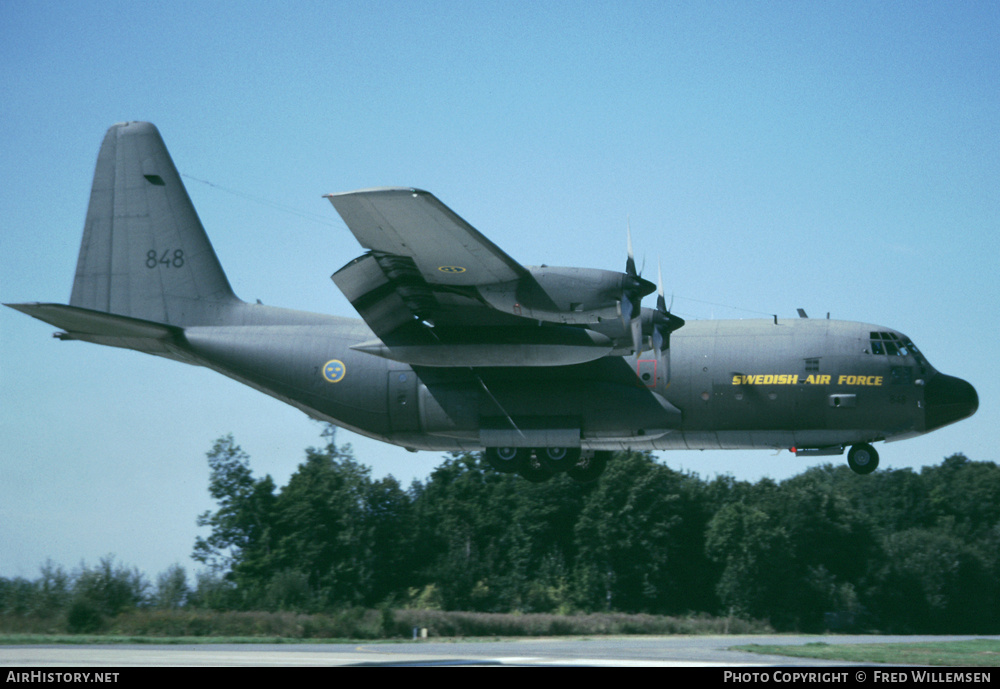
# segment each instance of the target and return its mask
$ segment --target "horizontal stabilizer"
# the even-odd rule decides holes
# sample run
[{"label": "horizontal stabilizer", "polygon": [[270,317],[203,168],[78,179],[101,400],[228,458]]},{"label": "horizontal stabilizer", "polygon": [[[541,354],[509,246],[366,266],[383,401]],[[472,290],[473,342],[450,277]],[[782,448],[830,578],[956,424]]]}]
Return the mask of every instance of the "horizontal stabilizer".
[{"label": "horizontal stabilizer", "polygon": [[179,342],[182,330],[177,327],[124,316],[120,316],[78,307],[49,303],[6,304],[6,305],[44,322],[62,329],[56,336],[65,340],[78,340],[133,349],[153,354],[176,354],[176,347],[167,347]]}]

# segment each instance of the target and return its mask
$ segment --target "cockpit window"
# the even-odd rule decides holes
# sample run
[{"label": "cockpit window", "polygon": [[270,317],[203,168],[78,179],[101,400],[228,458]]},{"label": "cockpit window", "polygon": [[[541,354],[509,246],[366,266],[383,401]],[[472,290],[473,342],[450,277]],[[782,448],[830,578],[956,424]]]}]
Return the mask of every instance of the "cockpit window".
[{"label": "cockpit window", "polygon": [[902,356],[917,355],[917,348],[908,339],[902,338],[895,333],[878,331],[874,331],[870,333],[870,353],[877,355],[898,356]]}]

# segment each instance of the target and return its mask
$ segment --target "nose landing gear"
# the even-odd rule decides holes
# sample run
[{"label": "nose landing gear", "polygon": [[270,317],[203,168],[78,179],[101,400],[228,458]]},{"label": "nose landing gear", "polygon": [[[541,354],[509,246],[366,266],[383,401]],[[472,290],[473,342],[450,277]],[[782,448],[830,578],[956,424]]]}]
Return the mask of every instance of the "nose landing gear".
[{"label": "nose landing gear", "polygon": [[852,446],[848,453],[847,460],[850,467],[855,473],[863,475],[873,472],[877,467],[879,463],[879,456],[876,450],[870,445],[866,443],[856,445]]}]

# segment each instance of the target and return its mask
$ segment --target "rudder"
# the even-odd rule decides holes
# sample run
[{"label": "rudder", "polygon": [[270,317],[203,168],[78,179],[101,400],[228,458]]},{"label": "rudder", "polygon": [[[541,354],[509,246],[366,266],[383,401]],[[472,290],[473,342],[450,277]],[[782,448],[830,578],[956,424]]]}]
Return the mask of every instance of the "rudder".
[{"label": "rudder", "polygon": [[234,294],[156,126],[145,122],[117,123],[109,129],[100,148],[70,302],[72,306],[174,325],[207,325],[217,322],[228,308],[241,303]]}]

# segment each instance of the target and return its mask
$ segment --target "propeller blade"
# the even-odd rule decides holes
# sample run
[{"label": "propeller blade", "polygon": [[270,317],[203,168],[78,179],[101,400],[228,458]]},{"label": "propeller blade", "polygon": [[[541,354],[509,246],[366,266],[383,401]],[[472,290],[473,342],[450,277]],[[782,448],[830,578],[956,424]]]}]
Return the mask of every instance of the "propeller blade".
[{"label": "propeller blade", "polygon": [[626,274],[630,277],[634,278],[639,277],[635,266],[633,246],[630,228],[630,221],[627,217],[627,251]]},{"label": "propeller blade", "polygon": [[635,308],[629,296],[628,291],[623,291],[622,297],[620,303],[620,307],[623,327],[627,325],[633,318],[633,315]]},{"label": "propeller blade", "polygon": [[654,327],[652,337],[652,342],[655,355],[658,360],[661,357],[663,346],[665,339],[661,331],[660,327]]},{"label": "propeller blade", "polygon": [[661,312],[667,312],[663,288],[662,269],[661,261],[658,258],[658,279],[657,296],[657,310]]},{"label": "propeller blade", "polygon": [[658,268],[657,307],[652,320],[652,344],[657,357],[661,356],[663,350],[669,348],[669,339],[670,333],[685,325],[685,321],[669,312],[665,300],[662,276],[662,265],[658,261]]},{"label": "propeller blade", "polygon": [[622,319],[622,327],[631,330],[633,349],[638,356],[643,350],[643,329],[641,300],[644,296],[656,290],[656,286],[647,280],[643,279],[636,269],[630,223],[631,219],[627,218],[627,253],[626,270],[622,280],[622,295],[619,303]]}]

